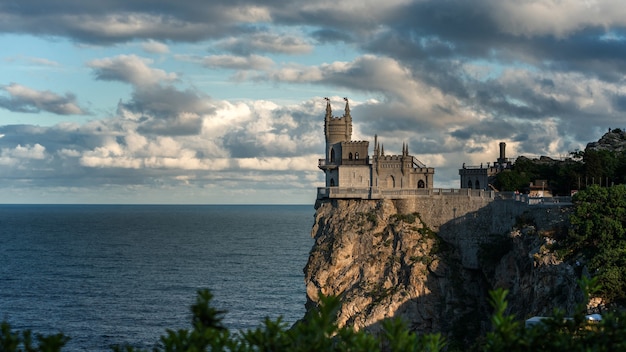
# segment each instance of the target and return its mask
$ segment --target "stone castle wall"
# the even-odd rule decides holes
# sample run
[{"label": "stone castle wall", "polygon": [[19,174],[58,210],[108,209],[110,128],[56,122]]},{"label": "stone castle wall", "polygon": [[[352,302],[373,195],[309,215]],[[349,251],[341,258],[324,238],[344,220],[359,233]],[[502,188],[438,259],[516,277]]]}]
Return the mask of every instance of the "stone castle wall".
[{"label": "stone castle wall", "polygon": [[[491,235],[501,235],[509,232],[516,223],[518,217],[526,212],[532,213],[535,220],[541,222],[540,226],[549,228],[550,222],[555,218],[555,214],[571,207],[571,203],[554,203],[542,205],[530,205],[526,202],[509,199],[496,199],[489,196],[491,192],[473,190],[460,190],[466,192],[435,192],[431,191],[431,195],[409,196],[397,199],[389,199],[400,214],[418,213],[423,222],[431,229],[438,233],[440,237],[461,249],[462,266],[471,269],[479,268],[478,252],[482,244],[490,240]],[[363,193],[362,202],[379,202],[385,199],[372,199],[366,200],[367,193]],[[329,199],[318,200],[317,207],[324,202],[332,201]]]},{"label": "stone castle wall", "polygon": [[479,269],[478,252],[482,244],[490,240],[492,235],[502,235],[509,232],[516,223],[519,217],[526,212],[532,213],[533,217],[541,227],[549,227],[557,214],[571,207],[571,203],[555,203],[547,205],[533,205],[512,199],[493,199],[484,197],[450,196],[432,196],[393,200],[397,209],[402,213],[419,213],[423,221],[443,239],[461,248],[461,258],[463,266],[470,269]]}]

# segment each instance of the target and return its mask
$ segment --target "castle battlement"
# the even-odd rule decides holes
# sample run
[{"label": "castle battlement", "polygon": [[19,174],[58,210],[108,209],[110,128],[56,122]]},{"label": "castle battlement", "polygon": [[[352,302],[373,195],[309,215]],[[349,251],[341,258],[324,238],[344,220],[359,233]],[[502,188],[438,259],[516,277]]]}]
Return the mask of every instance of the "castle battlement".
[{"label": "castle battlement", "polygon": [[354,145],[367,144],[369,145],[369,141],[346,141],[342,142],[342,143],[350,145]]},{"label": "castle battlement", "polygon": [[383,155],[377,158],[380,161],[391,161],[400,160],[405,156],[399,155]]}]

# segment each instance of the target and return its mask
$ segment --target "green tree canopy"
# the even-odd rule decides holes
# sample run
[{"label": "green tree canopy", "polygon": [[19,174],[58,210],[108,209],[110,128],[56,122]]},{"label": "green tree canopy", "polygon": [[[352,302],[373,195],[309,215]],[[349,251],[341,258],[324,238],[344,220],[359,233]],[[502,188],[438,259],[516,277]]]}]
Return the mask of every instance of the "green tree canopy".
[{"label": "green tree canopy", "polygon": [[601,296],[609,301],[626,302],[626,185],[619,185],[611,187],[602,187],[594,185],[577,193],[573,199],[575,206],[574,211],[570,218],[571,226],[566,243],[571,256],[581,256],[585,262],[591,275],[598,278]]}]

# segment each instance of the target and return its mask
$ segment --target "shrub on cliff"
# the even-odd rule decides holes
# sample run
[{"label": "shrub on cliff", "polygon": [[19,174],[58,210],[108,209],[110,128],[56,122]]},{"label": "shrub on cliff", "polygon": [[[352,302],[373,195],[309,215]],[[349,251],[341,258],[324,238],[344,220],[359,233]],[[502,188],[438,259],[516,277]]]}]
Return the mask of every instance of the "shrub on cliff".
[{"label": "shrub on cliff", "polygon": [[621,185],[605,188],[594,185],[576,194],[573,199],[575,206],[574,211],[570,218],[571,226],[565,245],[568,252],[568,257],[578,259],[580,263],[586,264],[591,277],[596,277],[600,286],[599,293],[607,302],[626,303],[626,185]]},{"label": "shrub on cliff", "polygon": [[[525,327],[523,322],[515,321],[512,316],[505,314],[507,303],[505,299],[507,290],[498,289],[490,293],[494,313],[492,317],[493,331],[487,334],[484,345],[480,350],[499,352],[536,351],[566,352],[579,351],[596,351],[600,352],[621,351],[626,350],[626,312],[612,312],[603,315],[601,321],[591,321],[586,319],[586,308],[584,304],[580,304],[573,317],[565,317],[561,312],[555,312],[553,316],[545,318],[538,324],[531,327]],[[586,292],[585,285],[582,289]]]}]

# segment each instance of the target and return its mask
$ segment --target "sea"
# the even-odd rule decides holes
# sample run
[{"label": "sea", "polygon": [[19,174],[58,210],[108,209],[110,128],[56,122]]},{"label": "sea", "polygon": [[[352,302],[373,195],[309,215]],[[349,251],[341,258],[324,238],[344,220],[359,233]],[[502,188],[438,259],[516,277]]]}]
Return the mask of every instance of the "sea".
[{"label": "sea", "polygon": [[111,351],[115,345],[147,349],[156,347],[167,330],[191,329],[190,307],[195,301],[198,290],[208,289],[214,294],[213,307],[225,311],[223,324],[234,333],[260,327],[265,318],[281,319],[288,327],[304,316],[306,297],[303,270],[313,243],[310,233],[314,220],[315,211],[312,205],[0,205],[0,320],[8,322],[13,330],[30,330],[35,334],[51,334],[61,332],[71,338],[64,351]]}]

